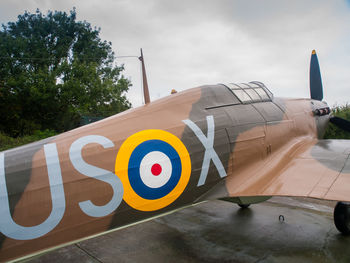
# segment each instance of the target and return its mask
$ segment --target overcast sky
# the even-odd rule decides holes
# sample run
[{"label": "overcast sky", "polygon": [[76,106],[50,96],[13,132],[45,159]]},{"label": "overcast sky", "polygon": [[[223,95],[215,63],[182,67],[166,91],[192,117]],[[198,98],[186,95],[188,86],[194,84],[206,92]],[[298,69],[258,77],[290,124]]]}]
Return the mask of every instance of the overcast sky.
[{"label": "overcast sky", "polygon": [[[1,0],[0,23],[5,23],[17,20],[17,16],[26,10],[33,13],[38,7],[44,14],[48,10],[68,11],[76,7],[78,20],[85,20],[96,26],[101,28],[101,39],[111,41],[116,55],[139,55],[139,48],[143,47],[150,90],[151,100],[167,96],[173,88],[179,91],[206,84],[237,82],[262,81],[276,96],[291,97],[309,97],[309,86],[308,82],[309,62],[312,49],[317,50],[323,81],[325,100],[331,105],[350,102],[350,1],[292,1],[272,0],[268,1],[200,0],[93,0]],[[142,104],[140,63],[136,58],[118,59],[118,64],[125,64],[124,75],[130,79],[133,85],[128,93],[128,97],[135,107]]]}]

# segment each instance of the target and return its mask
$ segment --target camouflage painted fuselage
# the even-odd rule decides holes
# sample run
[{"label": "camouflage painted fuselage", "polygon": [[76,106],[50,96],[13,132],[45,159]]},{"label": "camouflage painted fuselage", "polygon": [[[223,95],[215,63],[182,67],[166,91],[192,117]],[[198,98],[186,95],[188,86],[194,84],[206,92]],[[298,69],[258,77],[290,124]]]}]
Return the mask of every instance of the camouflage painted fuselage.
[{"label": "camouflage painted fuselage", "polygon": [[[3,152],[0,156],[0,232],[0,260],[4,261],[17,258],[133,223],[204,200],[228,197],[287,195],[333,199],[338,197],[324,195],[322,186],[285,178],[288,184],[281,181],[281,175],[290,162],[292,156],[308,145],[314,145],[325,129],[329,116],[315,116],[314,110],[327,107],[326,103],[304,99],[275,99],[253,103],[241,103],[227,86],[215,85],[196,88],[175,94],[143,106],[45,140]],[[321,179],[309,178],[312,182]]]}]

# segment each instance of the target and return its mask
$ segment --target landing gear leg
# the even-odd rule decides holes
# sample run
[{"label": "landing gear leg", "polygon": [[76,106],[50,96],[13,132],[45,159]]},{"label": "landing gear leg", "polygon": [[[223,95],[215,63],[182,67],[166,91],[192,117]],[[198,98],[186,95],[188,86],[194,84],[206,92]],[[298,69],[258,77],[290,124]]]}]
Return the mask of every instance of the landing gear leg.
[{"label": "landing gear leg", "polygon": [[334,222],[336,227],[342,234],[346,235],[350,235],[350,203],[340,202],[338,202],[334,209]]}]

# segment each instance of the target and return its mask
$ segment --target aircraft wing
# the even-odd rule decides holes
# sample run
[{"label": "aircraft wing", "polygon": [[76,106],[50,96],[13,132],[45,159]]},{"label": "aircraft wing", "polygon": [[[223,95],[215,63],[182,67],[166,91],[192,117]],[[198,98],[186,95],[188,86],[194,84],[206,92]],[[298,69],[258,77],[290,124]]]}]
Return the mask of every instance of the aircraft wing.
[{"label": "aircraft wing", "polygon": [[[343,201],[350,201],[350,140],[301,140],[292,142],[287,148],[278,151],[266,161],[244,171],[240,175],[227,178],[226,182],[226,186],[230,196],[286,196],[309,197],[321,199]],[[249,179],[244,181],[244,176]]]}]

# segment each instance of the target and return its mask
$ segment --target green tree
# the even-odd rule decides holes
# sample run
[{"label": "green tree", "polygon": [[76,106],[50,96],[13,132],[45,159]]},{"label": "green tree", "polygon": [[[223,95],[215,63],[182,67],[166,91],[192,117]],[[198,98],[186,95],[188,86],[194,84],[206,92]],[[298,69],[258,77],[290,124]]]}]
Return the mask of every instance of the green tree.
[{"label": "green tree", "polygon": [[50,11],[44,16],[38,9],[34,15],[28,12],[18,16],[18,20],[1,26],[0,36],[0,130],[13,136],[28,134],[40,129],[51,129],[61,132],[78,126],[82,115],[86,115],[106,117],[127,109],[131,106],[125,95],[131,84],[121,73],[124,67],[115,65],[115,56],[111,46],[111,42],[103,41],[99,38],[100,29],[94,28],[86,21],[82,22],[76,20],[76,12],[74,8],[68,15],[66,12]]}]

